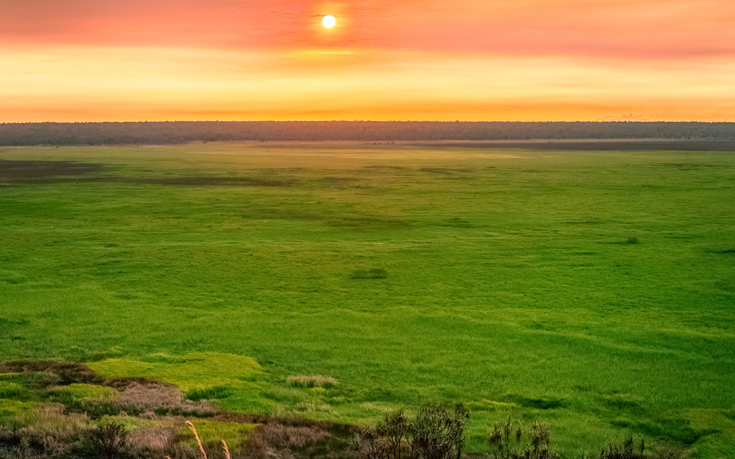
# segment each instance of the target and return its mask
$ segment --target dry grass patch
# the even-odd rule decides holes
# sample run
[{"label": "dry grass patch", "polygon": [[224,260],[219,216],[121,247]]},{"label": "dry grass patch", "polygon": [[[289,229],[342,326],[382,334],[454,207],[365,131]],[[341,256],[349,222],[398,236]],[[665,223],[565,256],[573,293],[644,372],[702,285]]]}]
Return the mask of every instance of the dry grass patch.
[{"label": "dry grass patch", "polygon": [[[123,390],[117,398],[108,403],[113,412],[123,412],[151,417],[155,415],[176,415],[206,417],[213,416],[219,413],[218,409],[205,401],[194,402],[186,399],[183,394],[176,389],[167,385],[155,384],[145,384],[133,383]],[[92,411],[93,406],[87,406]]]},{"label": "dry grass patch", "polygon": [[65,415],[63,404],[42,406],[32,411],[23,412],[7,420],[5,424],[11,428],[13,436],[25,437],[36,443],[41,444],[48,436],[65,441],[78,437],[80,433],[86,431],[93,423],[86,414],[71,413]]},{"label": "dry grass patch", "polygon": [[325,450],[329,449],[325,444],[332,438],[332,434],[318,427],[312,426],[291,426],[273,423],[259,426],[249,437],[243,446],[241,453],[244,459],[286,458],[291,459],[316,456],[312,450],[322,445]]}]

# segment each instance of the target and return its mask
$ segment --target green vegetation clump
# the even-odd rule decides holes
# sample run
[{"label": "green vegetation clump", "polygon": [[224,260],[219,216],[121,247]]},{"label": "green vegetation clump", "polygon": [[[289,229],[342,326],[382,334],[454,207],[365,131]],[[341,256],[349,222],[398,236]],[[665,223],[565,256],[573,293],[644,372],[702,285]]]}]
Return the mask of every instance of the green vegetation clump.
[{"label": "green vegetation clump", "polygon": [[309,388],[313,388],[318,387],[327,389],[335,386],[338,384],[337,380],[331,377],[319,375],[305,376],[299,375],[297,376],[289,376],[287,379],[287,383],[294,387]]},{"label": "green vegetation clump", "polygon": [[117,391],[112,388],[98,385],[73,383],[69,385],[53,387],[49,390],[53,394],[63,394],[76,401],[84,401],[112,399],[116,396]]},{"label": "green vegetation clump", "polygon": [[19,384],[15,382],[10,381],[6,381],[0,380],[0,399],[7,399],[16,397],[22,394],[24,391],[23,387]]},{"label": "green vegetation clump", "polygon": [[39,408],[39,403],[33,402],[24,402],[22,401],[4,398],[0,398],[0,424],[4,425],[17,418],[26,414],[34,412],[35,410]]}]

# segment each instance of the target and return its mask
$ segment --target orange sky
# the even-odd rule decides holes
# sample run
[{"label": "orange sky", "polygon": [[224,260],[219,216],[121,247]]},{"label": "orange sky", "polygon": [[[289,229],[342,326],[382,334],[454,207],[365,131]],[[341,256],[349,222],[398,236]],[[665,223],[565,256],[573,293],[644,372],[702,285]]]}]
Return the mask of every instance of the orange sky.
[{"label": "orange sky", "polygon": [[[0,122],[33,121],[343,119],[404,120],[678,120],[735,121],[735,2],[729,0],[465,0],[458,2],[431,0],[372,0],[335,2],[280,0],[0,0]],[[329,30],[321,26],[321,16],[332,13],[338,20],[336,28]]]}]

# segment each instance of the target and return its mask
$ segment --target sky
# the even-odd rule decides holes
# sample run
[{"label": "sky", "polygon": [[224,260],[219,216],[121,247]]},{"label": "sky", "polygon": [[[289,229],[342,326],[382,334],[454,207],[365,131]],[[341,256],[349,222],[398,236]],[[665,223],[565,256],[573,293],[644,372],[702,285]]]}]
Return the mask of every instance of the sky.
[{"label": "sky", "polygon": [[[0,122],[216,120],[328,120],[609,121],[735,121],[735,2],[731,0],[374,0],[331,2],[300,0],[0,0]],[[338,23],[331,30],[321,26],[324,15],[333,15]]]}]

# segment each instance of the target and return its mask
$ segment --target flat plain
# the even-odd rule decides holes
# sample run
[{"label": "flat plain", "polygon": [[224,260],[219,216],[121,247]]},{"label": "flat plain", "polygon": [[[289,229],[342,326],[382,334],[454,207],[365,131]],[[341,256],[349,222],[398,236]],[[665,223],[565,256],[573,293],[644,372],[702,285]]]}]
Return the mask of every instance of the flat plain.
[{"label": "flat plain", "polygon": [[[147,376],[175,383],[193,399],[207,398],[234,412],[278,414],[359,424],[375,423],[385,412],[435,399],[470,407],[468,450],[486,451],[488,428],[509,418],[548,421],[554,445],[567,456],[597,453],[607,442],[622,440],[629,431],[655,447],[670,443],[693,449],[696,458],[732,457],[735,428],[735,152],[715,151],[524,149],[467,144],[253,143],[169,146],[0,148],[0,360],[57,358],[80,361],[105,376]],[[335,382],[312,388],[298,382],[318,374]]]}]

